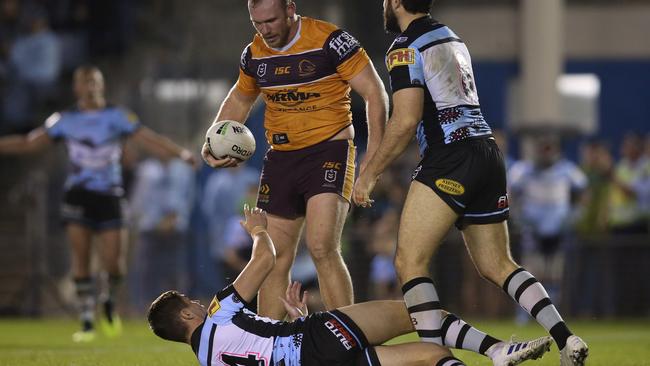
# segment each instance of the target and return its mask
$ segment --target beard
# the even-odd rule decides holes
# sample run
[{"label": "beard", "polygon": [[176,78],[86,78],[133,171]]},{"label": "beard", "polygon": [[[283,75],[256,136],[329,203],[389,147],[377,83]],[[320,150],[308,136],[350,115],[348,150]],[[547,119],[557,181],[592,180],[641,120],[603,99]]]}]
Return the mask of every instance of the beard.
[{"label": "beard", "polygon": [[387,33],[392,33],[397,34],[402,33],[398,23],[397,18],[393,10],[390,5],[385,8],[384,14],[384,27]]}]

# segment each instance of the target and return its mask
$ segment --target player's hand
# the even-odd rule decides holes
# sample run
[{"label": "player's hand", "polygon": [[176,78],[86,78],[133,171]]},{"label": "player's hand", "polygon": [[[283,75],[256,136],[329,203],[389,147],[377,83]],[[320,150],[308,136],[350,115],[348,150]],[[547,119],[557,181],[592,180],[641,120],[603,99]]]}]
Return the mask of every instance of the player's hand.
[{"label": "player's hand", "polygon": [[207,144],[208,143],[204,143],[201,152],[202,157],[206,164],[213,168],[223,168],[234,167],[238,165],[241,161],[238,159],[230,157],[226,157],[222,159],[215,158],[211,153]]},{"label": "player's hand", "polygon": [[241,220],[240,223],[245,230],[250,234],[252,234],[255,228],[259,227],[266,230],[267,226],[267,216],[265,211],[261,209],[256,207],[251,209],[248,204],[244,204],[244,220]]},{"label": "player's hand", "polygon": [[371,207],[375,200],[370,199],[370,195],[372,192],[377,181],[377,177],[374,177],[362,171],[354,184],[352,197],[354,202],[357,206],[366,207]]},{"label": "player's hand", "polygon": [[295,281],[288,285],[285,294],[285,298],[280,298],[288,314],[292,321],[295,321],[297,319],[308,315],[307,300],[307,291],[303,291],[301,297],[301,282]]}]

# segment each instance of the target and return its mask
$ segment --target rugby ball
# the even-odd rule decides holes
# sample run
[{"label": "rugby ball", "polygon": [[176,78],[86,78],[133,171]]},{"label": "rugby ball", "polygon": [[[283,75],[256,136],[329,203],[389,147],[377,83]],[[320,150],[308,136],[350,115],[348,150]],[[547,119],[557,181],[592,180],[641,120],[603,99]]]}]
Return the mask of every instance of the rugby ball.
[{"label": "rugby ball", "polygon": [[223,120],[213,124],[207,131],[205,138],[210,152],[215,158],[220,159],[231,157],[244,161],[250,158],[253,154],[256,147],[256,143],[253,135],[249,129],[243,124],[239,122],[230,120]]}]

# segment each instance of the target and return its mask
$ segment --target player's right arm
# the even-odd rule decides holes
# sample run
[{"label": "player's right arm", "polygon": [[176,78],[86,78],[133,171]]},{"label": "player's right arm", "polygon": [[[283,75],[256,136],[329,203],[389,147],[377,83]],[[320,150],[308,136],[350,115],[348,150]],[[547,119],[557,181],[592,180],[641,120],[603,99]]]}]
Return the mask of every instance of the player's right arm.
[{"label": "player's right arm", "polygon": [[254,241],[251,258],[246,266],[237,278],[233,283],[234,288],[244,301],[249,302],[253,300],[262,284],[274,266],[275,265],[276,253],[273,243],[267,231],[267,221],[266,212],[258,208],[251,209],[245,204],[244,209],[245,220],[240,222],[244,228],[252,237]]},{"label": "player's right arm", "polygon": [[[221,105],[213,124],[220,121],[227,120],[232,120],[245,123],[256,100],[260,92],[255,77],[247,70],[248,66],[248,61],[251,56],[250,46],[243,51],[240,63],[239,76],[237,82],[231,89]],[[208,165],[214,168],[223,168],[236,166],[240,161],[234,158],[229,157],[222,159],[218,159],[211,155],[207,143],[204,143],[201,153],[204,160]]]},{"label": "player's right arm", "polygon": [[49,136],[45,127],[39,127],[24,135],[11,135],[0,138],[0,154],[24,154],[37,152],[49,146],[53,141],[51,137]]}]

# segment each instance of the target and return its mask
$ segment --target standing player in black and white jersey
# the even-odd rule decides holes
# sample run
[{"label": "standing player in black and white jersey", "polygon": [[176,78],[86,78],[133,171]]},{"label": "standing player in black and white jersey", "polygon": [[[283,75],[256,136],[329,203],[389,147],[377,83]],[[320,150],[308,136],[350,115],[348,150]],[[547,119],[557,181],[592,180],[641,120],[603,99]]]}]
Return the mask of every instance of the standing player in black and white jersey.
[{"label": "standing player in black and white jersey", "polygon": [[429,14],[433,0],[384,0],[385,29],[399,34],[385,56],[392,89],[393,111],[380,146],[355,183],[353,198],[357,204],[365,207],[373,203],[369,196],[379,176],[393,160],[403,152],[413,135],[417,133],[422,159],[415,171],[401,217],[395,263],[406,303],[419,335],[424,341],[443,344],[442,313],[438,295],[429,274],[429,261],[449,229],[455,224],[461,231],[470,254],[481,275],[504,290],[528,312],[552,335],[561,351],[561,365],[583,365],[588,353],[587,345],[571,332],[556,309],[543,286],[528,272],[515,263],[510,254],[507,227],[508,205],[503,157],[491,135],[491,130],[481,113],[469,52],[460,38],[448,27],[432,19]]},{"label": "standing player in black and white jersey", "polygon": [[[164,339],[190,344],[202,366],[225,365],[273,365],[282,366],[305,365],[392,365],[407,366],[412,365],[463,366],[462,362],[452,356],[447,348],[431,343],[419,342],[390,346],[379,346],[388,340],[414,331],[403,301],[376,301],[358,304],[307,316],[306,293],[301,294],[300,285],[295,282],[288,286],[283,301],[285,309],[294,321],[282,322],[259,316],[245,309],[245,305],[252,300],[275,264],[275,247],[267,231],[266,213],[258,208],[251,210],[245,206],[242,225],[254,240],[251,259],[234,282],[216,295],[207,309],[200,304],[175,291],[167,291],[152,303],[147,317],[153,332]],[[481,353],[491,358],[496,366],[516,365],[526,360],[539,357],[550,348],[551,337],[544,337],[527,342],[506,343],[477,330],[451,314],[445,313],[444,339],[448,345]]]}]

